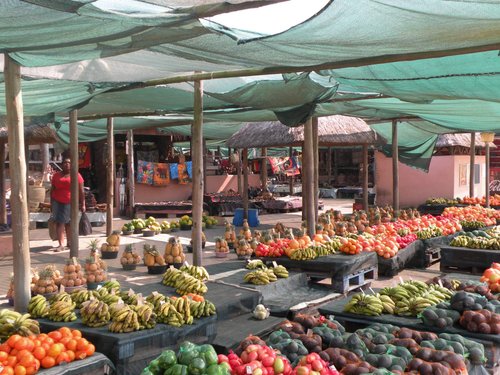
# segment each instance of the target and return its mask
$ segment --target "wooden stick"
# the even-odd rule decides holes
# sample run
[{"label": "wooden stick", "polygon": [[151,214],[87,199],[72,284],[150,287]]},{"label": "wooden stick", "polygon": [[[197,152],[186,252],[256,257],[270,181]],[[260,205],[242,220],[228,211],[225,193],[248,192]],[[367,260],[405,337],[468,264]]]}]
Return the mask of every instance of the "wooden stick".
[{"label": "wooden stick", "polygon": [[[241,197],[243,196],[242,177],[241,160],[242,154],[239,150],[238,152],[237,173],[237,180],[238,192]],[[237,151],[237,149],[234,150]]]},{"label": "wooden stick", "polygon": [[113,117],[108,117],[107,122],[107,180],[107,195],[106,202],[107,200],[106,223],[106,230],[107,236],[111,235],[113,228],[113,217],[114,201],[115,179],[115,172],[114,149],[114,121]]},{"label": "wooden stick", "polygon": [[79,199],[78,166],[79,162],[78,147],[78,142],[77,109],[69,112],[70,148],[71,170],[70,169],[71,189],[71,202],[70,249],[70,257],[78,257],[79,253]]},{"label": "wooden stick", "polygon": [[475,132],[471,132],[471,136],[470,157],[470,171],[469,182],[469,195],[471,198],[474,197],[475,193],[474,179],[475,159]]},{"label": "wooden stick", "polygon": [[395,215],[399,215],[399,167],[398,162],[399,164],[398,145],[398,135],[397,120],[392,120],[392,149],[393,171],[393,208],[395,212]]},{"label": "wooden stick", "polygon": [[192,127],[191,141],[192,141],[191,155],[192,161],[192,208],[192,219],[193,223],[192,232],[193,264],[196,266],[202,266],[202,226],[204,179],[203,162],[203,131],[202,127],[203,123],[203,82],[197,79],[194,83],[194,121]]},{"label": "wooden stick", "polygon": [[332,166],[332,149],[329,145],[327,152],[327,170],[328,186],[330,186],[331,188]]},{"label": "wooden stick", "polygon": [[368,211],[369,206],[368,193],[368,180],[369,176],[368,169],[369,165],[368,164],[368,145],[364,143],[362,154],[363,154],[362,159],[363,157],[363,208],[367,213]]},{"label": "wooden stick", "polygon": [[203,194],[207,193],[206,188],[207,190],[207,172],[206,174],[208,163],[207,165],[207,161],[208,149],[206,144],[206,140],[207,139],[203,138],[202,144],[203,156],[202,154],[203,166],[203,172],[204,170],[203,177],[203,185],[204,189],[203,190]]},{"label": "wooden stick", "polygon": [[268,188],[267,187],[267,177],[268,179],[267,172],[267,148],[265,147],[261,149],[262,162],[261,165],[261,183],[262,189]]},{"label": "wooden stick", "polygon": [[306,188],[307,180],[307,173],[308,169],[304,167],[308,162],[307,158],[307,154],[305,151],[305,140],[302,145],[302,157],[301,180],[301,185],[302,193],[301,191],[302,201],[302,219],[306,224],[307,220],[307,210],[308,206],[306,204],[307,199],[308,201],[307,194],[307,186]]},{"label": "wooden stick", "polygon": [[318,117],[312,117],[313,145],[314,170],[314,188],[312,192],[312,196],[314,203],[314,222],[317,223],[319,214],[318,211],[319,199],[318,195],[319,189],[319,148],[318,141],[319,143],[318,134]]},{"label": "wooden stick", "polygon": [[128,175],[128,180],[127,178],[128,186],[128,209],[129,211],[128,216],[132,218],[135,216],[135,182],[134,157],[134,134],[132,129],[127,132],[128,151],[127,160],[128,169],[127,167]]},{"label": "wooden stick", "polygon": [[12,239],[15,294],[14,305],[15,310],[19,312],[26,312],[31,295],[31,268],[29,241],[29,219],[27,193],[26,168],[26,161],[24,153],[24,133],[23,106],[21,84],[21,70],[19,65],[6,54],[4,54],[4,67],[5,95],[7,118],[8,138],[11,184],[11,199],[10,197],[12,220]]},{"label": "wooden stick", "polygon": [[489,142],[485,142],[485,162],[486,166],[485,187],[485,204],[488,209],[490,206],[490,191],[489,187],[490,171],[490,144]]},{"label": "wooden stick", "polygon": [[315,234],[315,218],[314,199],[313,195],[314,191],[314,166],[313,143],[313,122],[311,117],[304,125],[304,154],[307,155],[306,162],[303,166],[303,170],[306,170],[306,200],[303,204],[303,206],[307,206],[306,217],[306,221],[308,233],[311,237]]},{"label": "wooden stick", "polygon": [[248,219],[249,198],[248,195],[248,149],[246,148],[242,151],[243,173],[243,192],[242,196],[243,200],[243,217],[244,219]]}]

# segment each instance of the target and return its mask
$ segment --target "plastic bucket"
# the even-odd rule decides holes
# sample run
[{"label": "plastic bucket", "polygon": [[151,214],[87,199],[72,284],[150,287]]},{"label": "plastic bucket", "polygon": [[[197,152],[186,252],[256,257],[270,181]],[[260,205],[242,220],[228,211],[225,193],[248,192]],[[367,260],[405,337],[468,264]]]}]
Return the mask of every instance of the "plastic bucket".
[{"label": "plastic bucket", "polygon": [[[259,224],[258,214],[258,210],[256,209],[248,209],[248,223],[250,227],[257,227]],[[233,219],[233,225],[238,226],[242,226],[243,224],[243,214],[244,210],[241,208],[237,208],[235,211]]]}]

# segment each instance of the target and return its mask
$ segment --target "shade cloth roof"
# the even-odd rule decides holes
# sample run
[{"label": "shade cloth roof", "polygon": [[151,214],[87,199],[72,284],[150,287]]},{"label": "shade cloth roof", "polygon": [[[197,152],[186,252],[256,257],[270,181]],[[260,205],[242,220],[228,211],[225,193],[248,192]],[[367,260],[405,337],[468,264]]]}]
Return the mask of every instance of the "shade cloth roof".
[{"label": "shade cloth roof", "polygon": [[[304,137],[303,126],[292,128],[285,125],[279,122],[261,122],[259,123],[247,123],[226,142],[229,147],[240,148],[244,148],[298,145],[302,144]],[[362,119],[344,116],[330,116],[318,118],[318,138],[320,144],[349,144],[354,145],[374,143],[376,139],[375,134]]]}]

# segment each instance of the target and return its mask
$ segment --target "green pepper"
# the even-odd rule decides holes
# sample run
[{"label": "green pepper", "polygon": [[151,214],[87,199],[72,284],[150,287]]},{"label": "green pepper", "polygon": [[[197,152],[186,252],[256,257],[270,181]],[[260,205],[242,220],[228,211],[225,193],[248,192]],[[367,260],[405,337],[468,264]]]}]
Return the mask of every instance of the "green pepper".
[{"label": "green pepper", "polygon": [[202,375],[205,371],[206,367],[206,363],[205,362],[201,357],[197,357],[192,360],[188,367],[189,374],[192,375]]},{"label": "green pepper", "polygon": [[157,358],[150,362],[150,363],[148,366],[150,372],[154,375],[160,375],[162,374],[162,370],[160,366],[158,358]]},{"label": "green pepper", "polygon": [[177,363],[177,359],[176,354],[173,350],[166,350],[157,358],[159,361],[160,367],[164,370]]},{"label": "green pepper", "polygon": [[164,375],[187,375],[188,373],[188,367],[184,365],[176,364],[167,369],[164,373]]},{"label": "green pepper", "polygon": [[150,371],[149,367],[145,367],[147,368],[144,368],[140,375],[155,375]]},{"label": "green pepper", "polygon": [[224,372],[221,366],[217,365],[211,365],[208,367],[207,368],[205,373],[208,375],[224,375]]},{"label": "green pepper", "polygon": [[215,350],[212,345],[206,344],[199,346],[200,357],[202,357],[205,361],[207,366],[210,366],[218,363],[218,359],[217,354]]}]

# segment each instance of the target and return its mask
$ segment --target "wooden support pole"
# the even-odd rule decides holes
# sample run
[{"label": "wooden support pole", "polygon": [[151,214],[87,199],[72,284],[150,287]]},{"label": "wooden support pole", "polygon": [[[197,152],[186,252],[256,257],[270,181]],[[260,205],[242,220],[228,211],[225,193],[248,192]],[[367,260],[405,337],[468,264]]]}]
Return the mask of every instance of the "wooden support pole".
[{"label": "wooden support pole", "polygon": [[107,194],[106,202],[107,200],[106,223],[106,232],[107,236],[111,235],[113,228],[113,219],[114,201],[115,179],[114,142],[114,121],[112,117],[108,117],[107,120],[107,183]]},{"label": "wooden support pole", "polygon": [[318,211],[319,201],[319,149],[318,126],[318,118],[314,117],[312,120],[313,142],[313,147],[314,169],[314,188],[312,194],[313,194],[314,208],[314,220],[317,224],[319,215]]},{"label": "wooden support pole", "polygon": [[303,170],[306,170],[306,180],[305,185],[306,191],[305,202],[303,202],[303,206],[307,206],[306,213],[306,227],[309,235],[312,236],[315,234],[315,216],[314,199],[313,195],[314,191],[314,168],[313,123],[312,119],[309,119],[304,125],[304,147],[303,152],[306,157],[306,162],[303,166]]},{"label": "wooden support pole", "polygon": [[246,148],[242,150],[243,173],[243,192],[242,196],[243,200],[243,217],[244,219],[248,219],[249,198],[248,193],[248,149]]},{"label": "wooden support pole", "polygon": [[5,195],[6,191],[5,184],[5,152],[6,146],[4,142],[0,142],[0,224],[7,224],[7,218],[6,199]]},{"label": "wooden support pole", "polygon": [[362,164],[363,172],[362,171],[363,179],[363,208],[367,213],[368,211],[369,206],[368,193],[368,180],[369,176],[368,171],[369,166],[368,163],[368,146],[367,144],[363,144],[363,149],[362,153],[363,165]]},{"label": "wooden support pole", "polygon": [[40,148],[42,165],[43,181],[49,181],[48,176],[48,175],[44,173],[46,172],[49,165],[50,160],[49,144],[45,143],[44,143],[40,145]]},{"label": "wooden support pole", "polygon": [[490,173],[490,144],[489,142],[485,142],[485,164],[486,168],[485,183],[485,204],[488,209],[490,206],[490,191],[489,187]]},{"label": "wooden support pole", "polygon": [[[295,176],[291,175],[289,177],[289,195],[292,196],[294,195],[294,177]],[[289,158],[291,159],[293,156],[293,147],[289,147]]]},{"label": "wooden support pole", "polygon": [[4,58],[5,101],[6,105],[8,136],[11,188],[11,196],[10,200],[12,217],[12,238],[13,260],[15,294],[14,307],[17,312],[26,312],[31,295],[31,267],[29,241],[29,221],[26,172],[26,161],[24,153],[24,132],[23,109],[21,82],[21,67],[5,53]]},{"label": "wooden support pole", "polygon": [[192,219],[193,223],[192,232],[193,264],[196,266],[202,266],[202,227],[203,205],[204,178],[203,161],[203,81],[194,81],[194,121],[192,125],[192,135],[191,133],[192,146],[191,150],[193,183],[192,186]]},{"label": "wooden support pole", "polygon": [[392,149],[393,171],[393,208],[395,212],[395,215],[399,215],[399,168],[398,141],[397,120],[392,120]]},{"label": "wooden support pole", "polygon": [[[302,207],[302,219],[305,224],[307,220],[307,207],[306,203],[307,199],[307,186],[306,188],[307,180],[307,168],[305,167],[308,162],[307,157],[307,155],[305,151],[305,140],[302,145],[302,157],[301,180],[301,185]],[[304,128],[305,130],[305,126],[304,124]]]},{"label": "wooden support pole", "polygon": [[263,147],[261,150],[262,161],[261,166],[261,185],[262,189],[266,189],[267,187],[267,177],[268,179],[267,170],[267,148]]},{"label": "wooden support pole", "polygon": [[475,154],[475,138],[476,133],[475,132],[471,132],[471,136],[470,157],[470,168],[469,173],[470,171],[469,182],[469,196],[474,198],[475,194],[474,178]]},{"label": "wooden support pole", "polygon": [[206,144],[206,140],[207,139],[203,138],[202,147],[203,153],[202,158],[203,156],[203,172],[204,170],[203,177],[203,192],[204,194],[208,192],[206,190],[207,188],[207,172],[206,174],[208,163],[207,165],[207,161],[208,149]]},{"label": "wooden support pole", "polygon": [[78,257],[79,253],[79,201],[78,164],[79,157],[78,152],[78,143],[77,110],[69,111],[70,142],[69,146],[70,150],[71,167],[70,171],[71,187],[70,185],[71,193],[71,203],[70,208],[71,212],[70,217],[70,247],[70,257]]},{"label": "wooden support pole", "polygon": [[128,180],[127,178],[128,188],[128,216],[132,218],[135,216],[135,208],[134,210],[135,202],[135,181],[134,158],[134,134],[132,129],[127,132],[128,151],[127,160],[127,172]]},{"label": "wooden support pole", "polygon": [[330,186],[331,188],[332,168],[332,148],[330,147],[328,147],[327,154],[327,170],[328,186]]},{"label": "wooden support pole", "polygon": [[241,152],[238,151],[238,149],[235,149],[235,152],[238,152],[237,172],[237,180],[238,192],[241,197],[243,196],[242,177],[241,160],[241,156],[242,158]]}]

